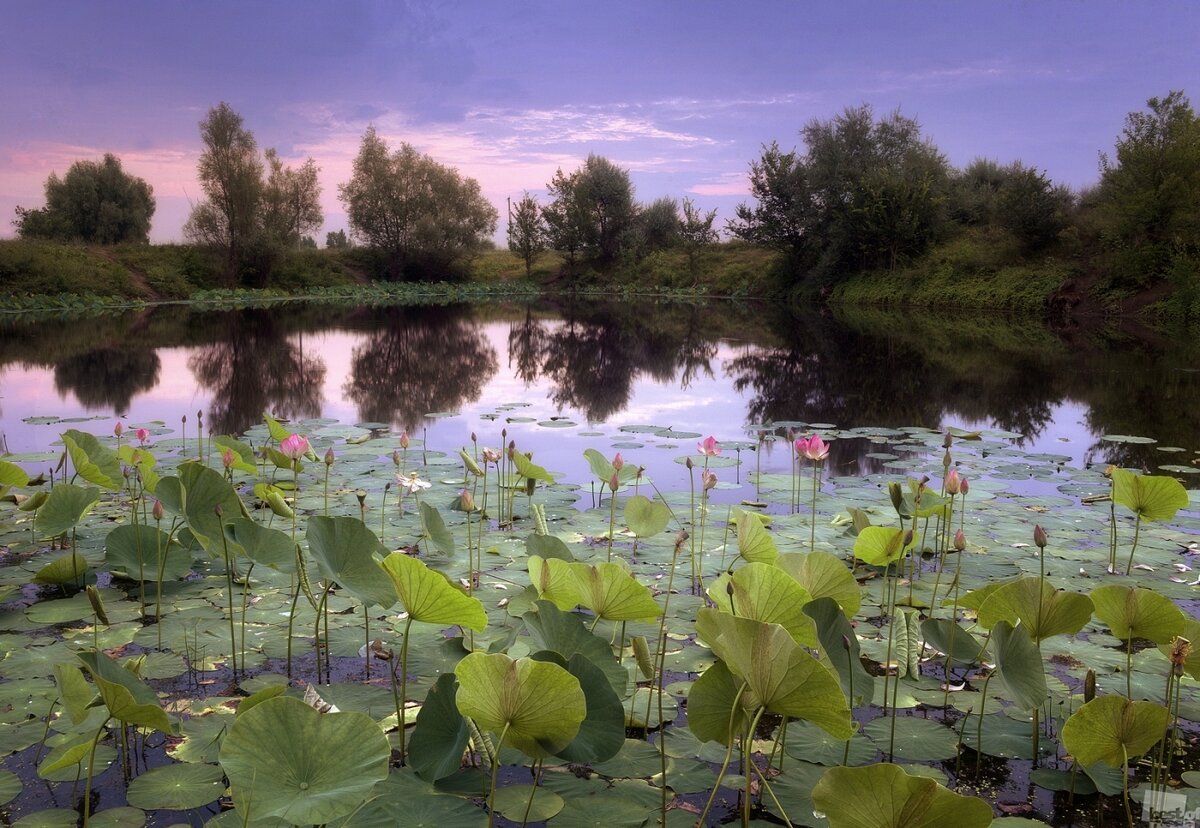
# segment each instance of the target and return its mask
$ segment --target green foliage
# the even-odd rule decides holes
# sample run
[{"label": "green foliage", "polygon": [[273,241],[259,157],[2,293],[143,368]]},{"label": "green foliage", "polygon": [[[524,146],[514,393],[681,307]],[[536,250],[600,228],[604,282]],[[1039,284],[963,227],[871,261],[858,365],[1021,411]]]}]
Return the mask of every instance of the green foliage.
[{"label": "green foliage", "polygon": [[526,192],[521,199],[510,212],[507,230],[508,249],[525,263],[525,277],[532,277],[533,263],[547,247],[547,231],[541,208],[536,199]]},{"label": "green foliage", "polygon": [[812,793],[813,805],[827,816],[831,828],[940,828],[951,825],[963,828],[985,828],[992,824],[992,809],[983,799],[953,793],[932,779],[907,775],[900,766],[885,763],[859,768],[838,767],[829,769],[819,780]]},{"label": "green foliage", "polygon": [[1019,162],[1003,166],[992,160],[979,158],[953,177],[950,196],[950,210],[953,220],[964,226],[1001,228],[1009,232],[1019,241],[1026,252],[1042,249],[1054,241],[1066,225],[1068,212],[1073,205],[1073,197],[1068,190],[1055,186],[1044,174]]},{"label": "green foliage", "polygon": [[483,196],[477,181],[461,176],[457,170],[442,165],[405,142],[394,154],[372,128],[368,128],[355,161],[351,179],[339,187],[341,201],[345,204],[350,225],[357,238],[388,256],[389,277],[424,276],[444,272],[448,266],[480,249],[494,231],[499,214]]},{"label": "green foliage", "polygon": [[553,201],[543,211],[549,235],[549,245],[567,255],[569,264],[573,266],[576,254],[584,253],[602,266],[610,265],[617,260],[637,217],[629,173],[605,158],[592,153],[581,168],[567,176],[559,169],[547,187]]},{"label": "green foliage", "polygon": [[76,161],[61,180],[52,172],[45,185],[46,206],[40,209],[16,208],[17,217],[14,222],[18,235],[24,238],[38,238],[99,244],[146,243],[155,206],[152,188],[144,180],[125,173],[119,159],[111,154],[106,154],[101,162]]}]

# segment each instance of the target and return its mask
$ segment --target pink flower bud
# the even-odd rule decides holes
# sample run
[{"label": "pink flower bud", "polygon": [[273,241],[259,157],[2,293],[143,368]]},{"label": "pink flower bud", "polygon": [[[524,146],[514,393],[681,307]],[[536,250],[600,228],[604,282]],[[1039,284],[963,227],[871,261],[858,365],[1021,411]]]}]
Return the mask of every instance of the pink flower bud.
[{"label": "pink flower bud", "polygon": [[222,462],[225,469],[231,468],[235,462],[234,451],[230,448],[226,448],[222,453]]},{"label": "pink flower bud", "polygon": [[624,465],[624,461],[619,451],[615,456],[612,462],[612,465],[615,470],[619,472]]},{"label": "pink flower bud", "polygon": [[324,456],[324,461],[326,466],[329,467],[333,465],[335,460],[335,456],[333,451],[330,446]]},{"label": "pink flower bud", "polygon": [[608,482],[609,487],[612,492],[615,492],[619,489],[620,483],[618,476],[615,472],[610,478]]},{"label": "pink flower bud", "polygon": [[119,421],[117,421],[114,426],[113,431],[115,436],[119,438],[123,435],[124,428],[123,424]]},{"label": "pink flower bud", "polygon": [[951,470],[947,475],[945,482],[945,488],[947,493],[951,495],[957,495],[961,487],[961,481],[956,470]]},{"label": "pink flower bud", "polygon": [[714,436],[710,435],[697,445],[700,454],[710,457],[720,455],[721,451]]},{"label": "pink flower bud", "polygon": [[156,500],[152,508],[152,515],[156,521],[160,521],[164,518],[165,511],[161,501]]},{"label": "pink flower bud", "polygon": [[966,540],[964,532],[960,529],[956,533],[953,540],[953,543],[955,550],[961,553],[966,549]]},{"label": "pink flower bud", "polygon": [[135,433],[138,440],[142,443],[146,443],[149,438],[150,434],[147,428],[142,427],[137,429]]},{"label": "pink flower bud", "polygon": [[410,438],[407,431],[403,431],[399,439],[399,443],[402,449],[407,449],[410,444]]},{"label": "pink flower bud", "polygon": [[704,491],[714,489],[717,483],[717,477],[715,472],[710,470],[706,470],[702,472],[701,478]]},{"label": "pink flower bud", "polygon": [[1039,525],[1035,525],[1033,535],[1035,545],[1039,547],[1039,549],[1044,549],[1047,544],[1047,536],[1045,530]]},{"label": "pink flower bud", "polygon": [[967,477],[962,477],[959,484],[960,492],[964,497],[969,493],[969,485]]},{"label": "pink flower bud", "polygon": [[298,434],[292,434],[283,440],[280,445],[280,451],[286,457],[294,461],[305,455],[309,450],[309,444],[306,438]]}]

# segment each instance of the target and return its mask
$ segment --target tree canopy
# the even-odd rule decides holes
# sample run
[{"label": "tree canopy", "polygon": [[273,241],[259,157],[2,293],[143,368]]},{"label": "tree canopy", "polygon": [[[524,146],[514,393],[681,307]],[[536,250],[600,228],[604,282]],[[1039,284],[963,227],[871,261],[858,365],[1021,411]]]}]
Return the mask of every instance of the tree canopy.
[{"label": "tree canopy", "polygon": [[114,154],[105,154],[101,162],[82,160],[74,163],[62,179],[52,172],[45,184],[46,206],[39,209],[16,208],[14,224],[19,235],[25,238],[40,238],[101,244],[146,243],[156,205],[151,186],[142,179],[125,173],[120,160]]},{"label": "tree canopy", "polygon": [[404,144],[393,153],[372,126],[365,132],[350,180],[338,188],[355,238],[389,256],[389,275],[438,275],[460,258],[478,251],[494,231],[499,217],[497,211],[482,194],[478,182]]},{"label": "tree canopy", "polygon": [[547,187],[553,202],[545,208],[544,214],[549,233],[550,246],[567,254],[569,261],[573,263],[576,253],[582,252],[602,264],[609,264],[617,259],[627,238],[626,234],[634,225],[637,213],[629,173],[605,158],[592,153],[580,168],[567,175],[559,169]]}]

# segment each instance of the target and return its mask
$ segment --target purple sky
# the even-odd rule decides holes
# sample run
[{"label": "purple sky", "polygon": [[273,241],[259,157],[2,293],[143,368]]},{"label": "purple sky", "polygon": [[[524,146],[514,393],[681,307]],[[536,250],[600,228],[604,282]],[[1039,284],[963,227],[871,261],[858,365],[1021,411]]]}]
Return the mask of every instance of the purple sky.
[{"label": "purple sky", "polygon": [[336,185],[346,180],[363,131],[371,123],[393,146],[403,140],[476,178],[503,216],[505,196],[540,194],[557,167],[571,170],[593,151],[631,170],[639,200],[687,196],[727,218],[746,192],[746,168],[766,141],[794,147],[803,123],[864,103],[914,117],[956,167],[980,156],[1035,165],[1056,181],[1080,188],[1097,181],[1099,152],[1110,151],[1127,113],[1176,88],[1200,100],[1200,5],[1193,2],[757,2],[467,2],[124,2],[4,3],[0,35],[0,236],[12,236],[13,206],[41,206],[46,175],[110,150],[153,185],[158,204],[151,239],[177,241],[191,202],[201,197],[194,170],[201,148],[197,124],[211,106],[225,99],[241,114],[263,148],[275,146],[286,159],[315,158],[321,170],[326,231],[346,227]]}]

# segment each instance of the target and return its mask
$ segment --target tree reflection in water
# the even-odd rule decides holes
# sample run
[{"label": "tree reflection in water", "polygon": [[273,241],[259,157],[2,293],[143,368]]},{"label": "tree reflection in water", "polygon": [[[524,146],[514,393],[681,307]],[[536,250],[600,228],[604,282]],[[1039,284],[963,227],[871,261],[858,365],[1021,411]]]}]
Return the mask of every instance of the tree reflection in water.
[{"label": "tree reflection in water", "polygon": [[478,400],[484,386],[498,370],[497,353],[466,309],[439,306],[420,308],[390,308],[381,311],[371,319],[371,330],[364,343],[353,349],[350,376],[343,386],[343,394],[355,403],[363,420],[395,424],[409,430],[416,429],[428,413],[458,410],[462,405]]},{"label": "tree reflection in water", "polygon": [[280,316],[267,309],[252,309],[221,314],[208,322],[220,338],[198,348],[187,362],[199,385],[211,394],[207,420],[210,432],[238,434],[261,421],[264,410],[289,420],[320,416],[326,365],[319,355],[306,354],[303,349],[303,333],[290,338]]},{"label": "tree reflection in water", "polygon": [[118,347],[106,347],[67,356],[54,365],[54,388],[61,396],[71,392],[87,410],[111,410],[117,413],[126,413],[134,396],[151,390],[158,384],[161,365],[160,358],[155,350]]}]

